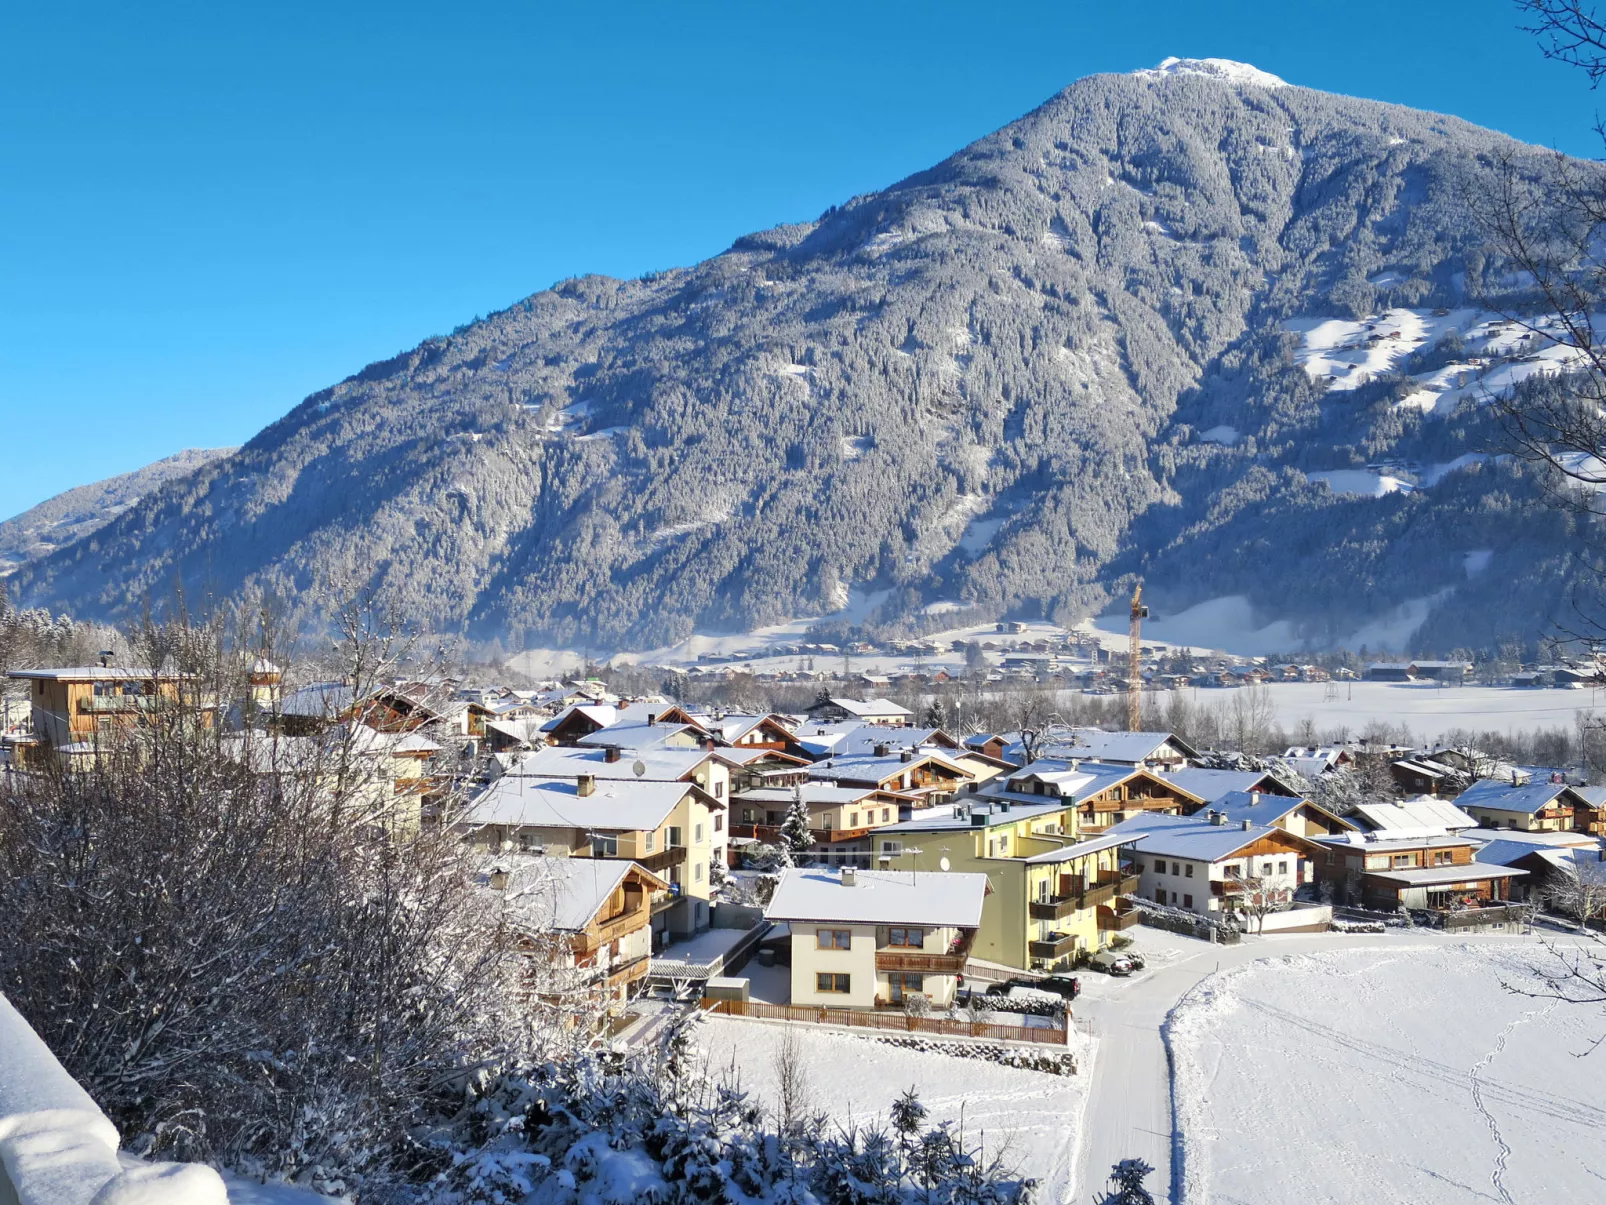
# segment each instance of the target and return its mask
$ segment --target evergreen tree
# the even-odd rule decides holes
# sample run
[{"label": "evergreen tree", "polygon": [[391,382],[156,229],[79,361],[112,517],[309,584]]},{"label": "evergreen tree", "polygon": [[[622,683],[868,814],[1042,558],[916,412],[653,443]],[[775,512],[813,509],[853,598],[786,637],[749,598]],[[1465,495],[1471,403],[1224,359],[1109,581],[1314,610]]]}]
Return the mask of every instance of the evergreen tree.
[{"label": "evergreen tree", "polygon": [[794,796],[781,826],[781,838],[784,847],[793,859],[807,851],[816,842],[811,830],[808,810],[799,791]]},{"label": "evergreen tree", "polygon": [[1109,1178],[1111,1188],[1100,1200],[1099,1205],[1155,1205],[1155,1199],[1142,1181],[1155,1170],[1141,1159],[1126,1159],[1115,1164]]},{"label": "evergreen tree", "polygon": [[940,698],[934,698],[924,712],[923,721],[926,727],[937,729],[943,729],[947,727],[948,719],[946,708]]}]

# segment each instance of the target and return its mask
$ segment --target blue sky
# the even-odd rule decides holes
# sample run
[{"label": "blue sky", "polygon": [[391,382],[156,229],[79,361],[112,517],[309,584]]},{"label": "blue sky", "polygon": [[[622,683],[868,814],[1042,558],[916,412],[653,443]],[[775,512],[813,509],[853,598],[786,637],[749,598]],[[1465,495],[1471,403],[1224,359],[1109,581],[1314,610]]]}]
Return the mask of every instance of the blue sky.
[{"label": "blue sky", "polygon": [[61,0],[0,11],[0,518],[71,486],[137,467],[182,448],[240,443],[309,393],[364,366],[573,274],[629,275],[709,257],[749,230],[816,216],[830,204],[893,182],[1024,113],[1079,76],[1151,66],[1167,55],[1242,59],[1303,85],[1449,112],[1534,142],[1594,156],[1597,99],[1578,72],[1544,60],[1509,0],[1399,3],[944,3],[584,3],[101,4]]}]

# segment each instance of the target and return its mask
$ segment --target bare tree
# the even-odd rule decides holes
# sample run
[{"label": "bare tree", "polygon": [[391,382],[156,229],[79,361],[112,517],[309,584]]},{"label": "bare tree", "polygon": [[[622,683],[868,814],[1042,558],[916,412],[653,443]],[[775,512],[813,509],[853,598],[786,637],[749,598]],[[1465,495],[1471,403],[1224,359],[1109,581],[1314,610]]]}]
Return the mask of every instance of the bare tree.
[{"label": "bare tree", "polygon": [[1579,932],[1587,932],[1592,921],[1606,915],[1606,863],[1598,861],[1580,863],[1573,860],[1556,872],[1544,889],[1544,900],[1549,907],[1577,919]]}]

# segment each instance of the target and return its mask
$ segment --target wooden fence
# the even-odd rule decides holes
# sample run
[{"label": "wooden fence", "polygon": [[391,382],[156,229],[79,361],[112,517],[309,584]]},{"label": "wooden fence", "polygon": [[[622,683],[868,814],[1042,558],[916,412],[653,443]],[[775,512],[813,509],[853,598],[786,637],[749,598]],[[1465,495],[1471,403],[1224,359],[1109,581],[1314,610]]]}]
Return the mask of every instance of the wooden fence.
[{"label": "wooden fence", "polygon": [[1059,1027],[1027,1027],[910,1016],[899,1012],[772,1004],[757,1001],[719,1000],[704,999],[701,1006],[704,1011],[726,1015],[802,1022],[844,1027],[942,1036],[1064,1046],[1067,1040],[1066,1029]]}]

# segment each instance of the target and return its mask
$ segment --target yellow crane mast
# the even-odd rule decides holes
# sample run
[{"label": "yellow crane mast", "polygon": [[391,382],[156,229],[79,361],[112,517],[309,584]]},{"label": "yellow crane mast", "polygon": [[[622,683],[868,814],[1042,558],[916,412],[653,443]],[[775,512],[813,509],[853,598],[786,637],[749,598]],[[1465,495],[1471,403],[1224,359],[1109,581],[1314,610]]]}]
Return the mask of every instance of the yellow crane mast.
[{"label": "yellow crane mast", "polygon": [[1142,689],[1140,636],[1142,620],[1148,617],[1150,609],[1141,602],[1141,581],[1136,584],[1130,605],[1130,634],[1128,664],[1128,731],[1139,732],[1141,724],[1141,693]]}]

